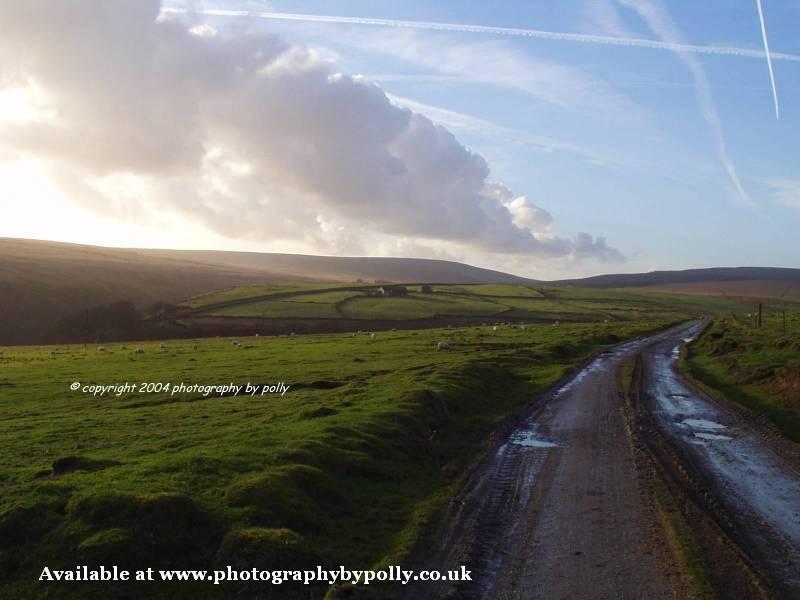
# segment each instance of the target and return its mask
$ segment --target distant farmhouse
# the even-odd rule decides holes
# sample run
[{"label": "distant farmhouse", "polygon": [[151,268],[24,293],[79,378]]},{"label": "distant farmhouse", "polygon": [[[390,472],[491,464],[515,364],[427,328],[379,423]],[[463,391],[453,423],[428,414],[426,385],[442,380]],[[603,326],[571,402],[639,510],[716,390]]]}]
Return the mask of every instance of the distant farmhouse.
[{"label": "distant farmhouse", "polygon": [[408,289],[404,286],[395,285],[391,286],[383,285],[378,290],[378,294],[385,297],[401,297],[408,296]]}]

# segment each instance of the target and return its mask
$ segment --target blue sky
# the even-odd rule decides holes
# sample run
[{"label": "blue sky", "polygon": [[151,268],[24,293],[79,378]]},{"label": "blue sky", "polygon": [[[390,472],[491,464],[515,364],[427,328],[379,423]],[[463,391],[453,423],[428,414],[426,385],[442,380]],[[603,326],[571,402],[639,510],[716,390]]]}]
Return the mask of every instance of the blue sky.
[{"label": "blue sky", "polygon": [[[603,238],[623,255],[625,261],[584,259],[577,255],[541,256],[440,244],[425,233],[422,246],[387,246],[421,256],[441,256],[540,277],[712,266],[759,265],[800,267],[800,152],[797,141],[800,122],[800,61],[773,60],[781,114],[777,121],[765,58],[710,52],[685,52],[608,43],[381,25],[265,19],[254,16],[262,11],[343,17],[446,23],[581,34],[763,51],[756,0],[694,1],[581,0],[484,2],[376,1],[341,0],[248,2],[208,0],[188,4],[188,8],[251,10],[253,16],[178,15],[192,24],[206,23],[219,32],[240,28],[269,33],[312,49],[337,72],[361,76],[379,85],[393,103],[422,114],[451,131],[462,145],[484,157],[491,171],[489,181],[499,182],[551,216],[553,234],[570,240],[583,231]],[[771,52],[800,56],[800,0],[763,0]],[[251,236],[241,249],[294,250],[306,248],[272,243]],[[140,245],[164,245],[170,242],[152,219]],[[201,245],[188,229],[172,245],[194,247]],[[346,253],[355,246],[339,245],[340,251],[318,247],[322,253]],[[164,6],[184,8],[187,4],[173,0]]]},{"label": "blue sky", "polygon": [[[497,45],[497,51],[517,55],[520,61],[545,61],[576,68],[618,94],[641,115],[629,119],[628,106],[598,106],[589,98],[574,99],[576,106],[562,107],[541,101],[508,82],[490,83],[470,81],[468,76],[429,80],[425,77],[441,75],[443,70],[411,60],[393,59],[377,38],[398,32],[362,26],[270,23],[264,25],[333,50],[347,71],[373,77],[390,94],[486,120],[510,131],[481,133],[450,126],[464,142],[488,158],[494,176],[549,210],[562,231],[599,231],[629,256],[624,270],[722,265],[763,264],[800,267],[800,119],[800,63],[775,61],[777,87],[784,114],[776,121],[766,62],[758,59],[707,55],[697,57],[706,71],[730,156],[754,205],[748,206],[738,196],[718,158],[715,143],[696,100],[693,77],[678,57],[670,51],[464,33],[414,31],[411,37],[426,39],[432,47]],[[563,0],[556,2],[341,2],[272,2],[276,11],[469,24],[650,38],[656,37],[636,12],[608,1]],[[664,4],[691,44],[763,49],[755,1],[672,1]],[[772,51],[800,54],[800,2],[765,2],[765,14]],[[620,164],[600,164],[570,151],[543,151],[525,142],[542,137],[594,152]],[[796,207],[782,207],[776,181],[795,181]],[[616,31],[601,17],[615,13],[624,30]]]}]

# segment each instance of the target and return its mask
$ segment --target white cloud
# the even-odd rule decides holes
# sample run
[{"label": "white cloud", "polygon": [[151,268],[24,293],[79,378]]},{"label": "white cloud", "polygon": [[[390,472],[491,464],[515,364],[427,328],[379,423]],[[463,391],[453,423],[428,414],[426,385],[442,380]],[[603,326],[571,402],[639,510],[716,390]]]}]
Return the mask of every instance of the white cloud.
[{"label": "white cloud", "polygon": [[[0,80],[14,88],[36,86],[44,91],[53,120],[5,123],[1,131],[6,149],[49,162],[51,177],[68,195],[97,211],[136,220],[148,212],[170,211],[202,223],[209,229],[232,238],[299,241],[326,251],[371,253],[359,240],[384,238],[455,244],[496,253],[621,260],[619,252],[586,233],[571,241],[535,230],[545,212],[489,180],[490,170],[484,158],[464,147],[450,132],[419,113],[393,105],[377,85],[339,73],[329,56],[237,23],[235,31],[211,29],[193,17],[187,22],[161,17],[158,0],[30,0],[8,9],[0,23]],[[479,58],[471,48],[454,48],[448,62],[472,69]],[[560,94],[589,94],[585,80],[568,77]],[[506,77],[529,65],[512,64]],[[538,76],[528,74],[528,85]]]}]

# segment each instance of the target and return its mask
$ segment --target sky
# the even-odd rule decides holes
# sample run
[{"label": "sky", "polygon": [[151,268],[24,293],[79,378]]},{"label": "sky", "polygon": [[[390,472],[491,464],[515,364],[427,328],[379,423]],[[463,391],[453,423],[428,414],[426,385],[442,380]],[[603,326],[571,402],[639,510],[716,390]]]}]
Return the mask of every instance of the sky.
[{"label": "sky", "polygon": [[127,247],[245,250],[355,256],[399,256],[448,259],[544,279],[660,269],[751,265],[800,267],[800,36],[800,0],[761,0],[773,77],[766,56],[757,0],[594,0],[525,1],[246,0],[0,0],[0,235]]}]

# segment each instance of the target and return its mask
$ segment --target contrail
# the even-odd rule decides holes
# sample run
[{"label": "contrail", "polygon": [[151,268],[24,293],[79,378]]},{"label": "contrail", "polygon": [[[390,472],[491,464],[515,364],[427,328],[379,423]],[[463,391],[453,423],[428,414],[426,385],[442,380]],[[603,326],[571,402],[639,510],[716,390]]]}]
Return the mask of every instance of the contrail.
[{"label": "contrail", "polygon": [[773,68],[772,61],[770,54],[765,22],[761,0],[756,0],[760,20],[760,24],[768,67],[774,100],[776,119],[780,118],[779,102]]},{"label": "contrail", "polygon": [[[738,195],[743,204],[753,206],[754,204],[741,182],[733,162],[728,153],[725,141],[721,122],[714,103],[710,82],[700,61],[695,56],[677,51],[677,56],[687,67],[694,81],[696,97],[704,119],[710,130],[717,149],[719,159]],[[637,12],[653,33],[667,43],[682,45],[684,38],[682,33],[660,0],[619,0],[627,7]]]},{"label": "contrail", "polygon": [[241,10],[211,9],[192,10],[173,7],[164,7],[161,13],[198,14],[227,17],[246,17],[277,20],[405,28],[515,36],[561,41],[634,47],[668,50],[676,52],[724,55],[762,59],[766,56],[771,59],[800,62],[800,55],[781,53],[771,53],[767,55],[761,51],[735,47],[695,45],[691,44],[673,43],[642,38],[619,37],[585,34],[545,31],[541,30],[432,22],[304,14],[276,12],[253,12]]}]

